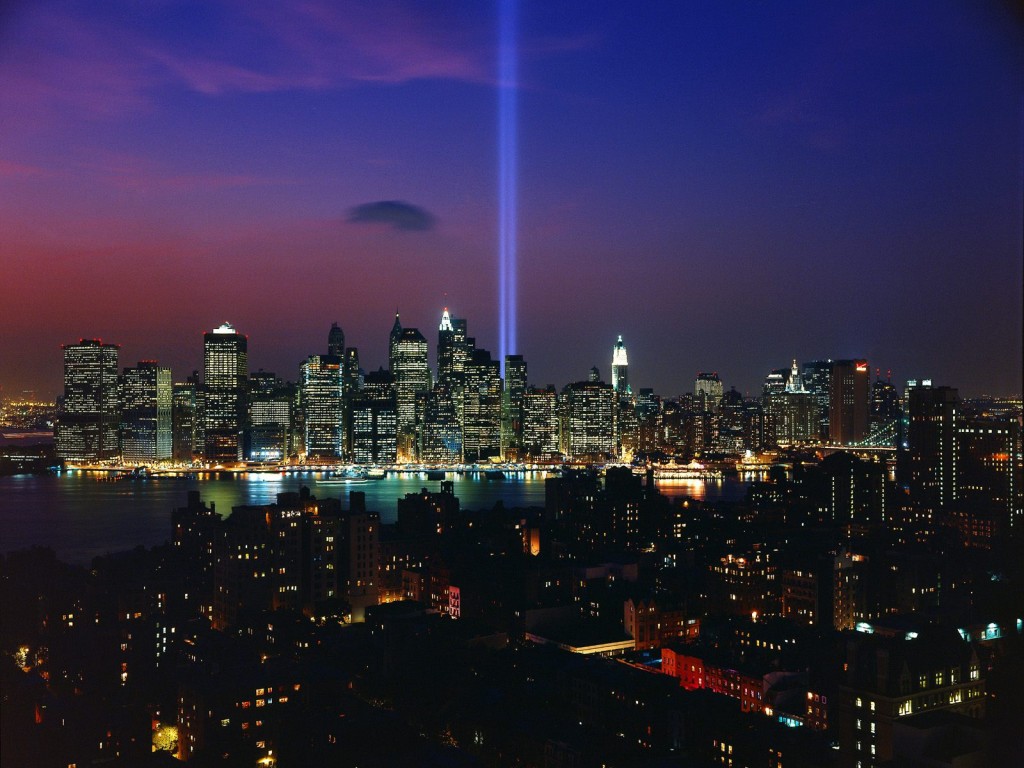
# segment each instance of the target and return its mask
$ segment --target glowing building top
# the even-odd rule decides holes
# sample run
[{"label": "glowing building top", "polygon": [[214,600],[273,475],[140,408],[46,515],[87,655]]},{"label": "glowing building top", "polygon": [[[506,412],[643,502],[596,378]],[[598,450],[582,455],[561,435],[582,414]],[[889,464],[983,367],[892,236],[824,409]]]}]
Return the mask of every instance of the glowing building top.
[{"label": "glowing building top", "polygon": [[631,392],[628,380],[628,365],[627,352],[620,334],[613,348],[612,371],[612,385],[614,390],[626,393]]},{"label": "glowing building top", "polygon": [[454,330],[451,322],[451,318],[447,307],[445,307],[442,316],[439,328],[440,331],[452,331]]},{"label": "glowing building top", "polygon": [[226,322],[219,327],[213,330],[212,333],[217,334],[237,334],[236,330],[232,327],[230,323]]}]

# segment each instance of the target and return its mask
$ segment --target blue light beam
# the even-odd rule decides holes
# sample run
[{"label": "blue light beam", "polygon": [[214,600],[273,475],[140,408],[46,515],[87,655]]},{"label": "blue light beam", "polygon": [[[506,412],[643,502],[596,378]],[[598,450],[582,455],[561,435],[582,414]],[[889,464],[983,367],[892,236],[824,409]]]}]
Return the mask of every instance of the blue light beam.
[{"label": "blue light beam", "polygon": [[516,352],[517,276],[517,81],[518,74],[517,45],[517,15],[516,0],[499,0],[498,93],[499,235],[499,349],[501,372],[503,377],[505,356]]}]

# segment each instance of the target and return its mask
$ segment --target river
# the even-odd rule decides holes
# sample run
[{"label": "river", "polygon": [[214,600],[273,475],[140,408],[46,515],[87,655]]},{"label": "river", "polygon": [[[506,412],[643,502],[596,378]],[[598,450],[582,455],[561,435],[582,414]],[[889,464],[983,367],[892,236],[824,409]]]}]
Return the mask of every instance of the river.
[{"label": "river", "polygon": [[[170,538],[172,509],[184,506],[188,491],[198,490],[204,502],[214,502],[219,513],[227,516],[233,506],[271,504],[279,493],[297,490],[305,484],[319,498],[346,496],[349,489],[365,492],[368,509],[378,512],[385,523],[395,521],[397,499],[424,488],[439,490],[440,481],[428,481],[425,474],[389,474],[386,478],[352,485],[324,484],[320,473],[292,474],[253,473],[219,476],[158,477],[113,481],[104,473],[73,471],[57,475],[0,477],[0,551],[6,552],[38,545],[53,548],[62,561],[87,565],[96,555],[163,543]],[[489,509],[500,499],[506,507],[543,506],[545,472],[537,472],[491,480],[480,476],[447,474],[464,509]],[[748,483],[734,476],[716,481],[689,480],[660,482],[658,488],[668,496],[731,500],[742,499]]]}]

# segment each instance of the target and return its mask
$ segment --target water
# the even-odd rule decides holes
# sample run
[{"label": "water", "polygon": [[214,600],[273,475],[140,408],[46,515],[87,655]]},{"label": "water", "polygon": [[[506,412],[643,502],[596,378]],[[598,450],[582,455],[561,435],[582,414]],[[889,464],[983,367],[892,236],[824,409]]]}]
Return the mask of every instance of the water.
[{"label": "water", "polygon": [[[233,506],[271,504],[281,492],[297,491],[305,484],[317,498],[342,497],[346,508],[349,489],[366,493],[367,508],[380,514],[383,523],[395,521],[397,499],[425,488],[439,491],[440,481],[428,481],[425,474],[388,475],[385,479],[350,485],[320,484],[321,474],[289,475],[253,473],[225,476],[161,477],[138,480],[110,480],[107,474],[77,471],[57,476],[28,476],[0,477],[0,551],[6,552],[38,545],[51,547],[63,561],[87,565],[95,556],[143,545],[149,547],[164,543],[171,535],[171,510],[185,505],[188,491],[198,490],[204,502],[214,502],[219,513],[226,516]],[[543,506],[545,472],[536,472],[492,481],[479,476],[447,474],[464,509],[491,509],[499,499],[508,507]],[[685,497],[733,500],[742,498],[748,483],[733,477],[715,481],[686,480],[659,482],[659,490],[673,498]]]}]

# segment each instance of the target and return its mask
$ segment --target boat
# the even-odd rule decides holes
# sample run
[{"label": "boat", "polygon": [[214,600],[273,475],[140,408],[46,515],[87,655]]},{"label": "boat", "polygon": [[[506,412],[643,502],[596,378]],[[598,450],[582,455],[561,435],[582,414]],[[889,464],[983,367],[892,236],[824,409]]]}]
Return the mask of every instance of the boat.
[{"label": "boat", "polygon": [[719,478],[723,473],[719,470],[711,468],[692,460],[689,464],[683,465],[672,464],[653,467],[653,473],[656,480],[702,479]]},{"label": "boat", "polygon": [[365,469],[352,467],[341,470],[329,472],[322,478],[316,481],[319,484],[356,484],[370,482],[369,474]]}]

